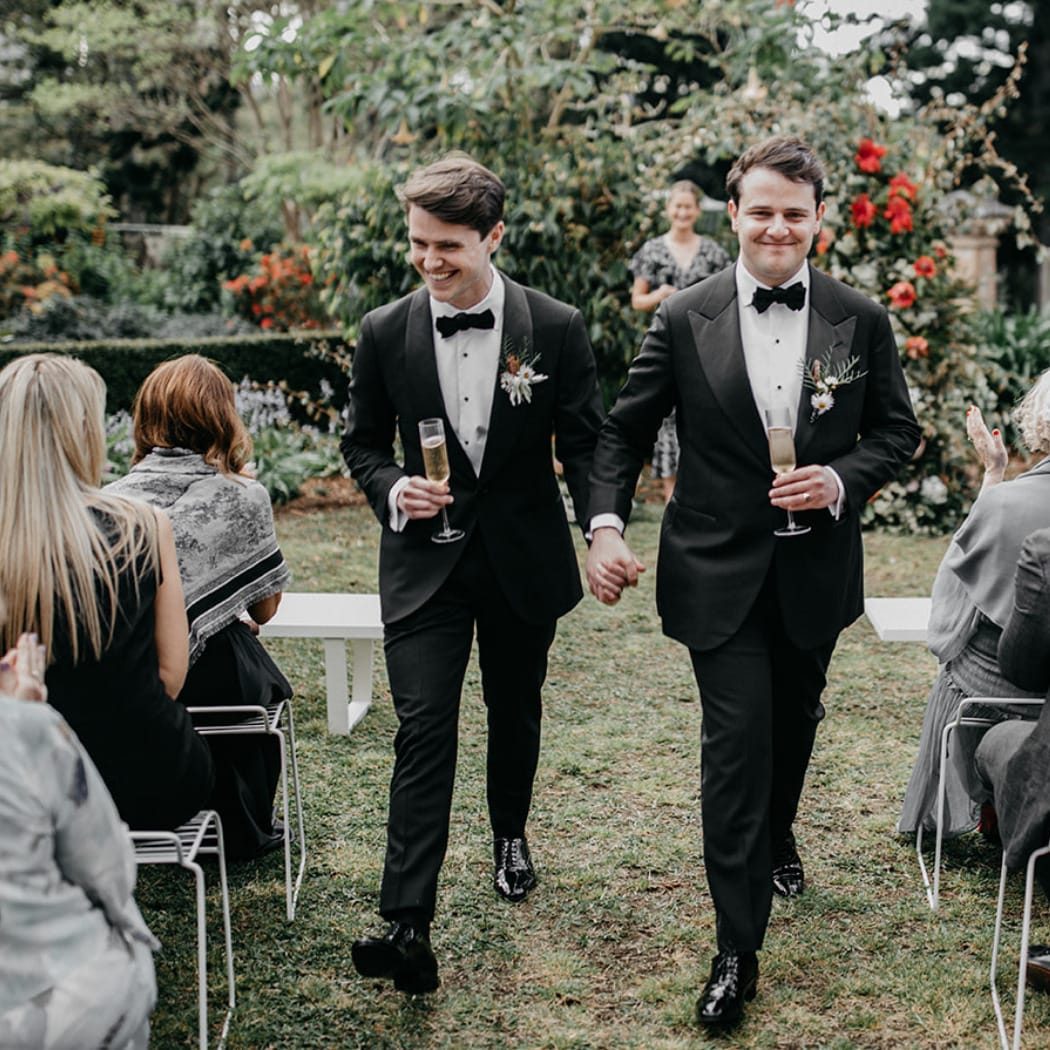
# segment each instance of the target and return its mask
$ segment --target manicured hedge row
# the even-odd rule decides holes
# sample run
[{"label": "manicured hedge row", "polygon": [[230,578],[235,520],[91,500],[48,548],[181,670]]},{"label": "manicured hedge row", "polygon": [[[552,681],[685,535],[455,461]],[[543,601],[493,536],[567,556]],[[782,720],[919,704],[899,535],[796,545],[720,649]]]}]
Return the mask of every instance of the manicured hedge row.
[{"label": "manicured hedge row", "polygon": [[107,412],[129,409],[141,382],[158,363],[188,353],[199,353],[217,362],[236,384],[246,376],[260,383],[284,380],[290,390],[307,392],[314,399],[321,400],[321,382],[326,379],[333,391],[330,400],[338,409],[346,403],[348,378],[331,353],[321,354],[324,347],[347,358],[350,348],[339,333],[309,332],[199,338],[183,340],[118,340],[54,343],[22,343],[0,346],[0,368],[16,357],[31,353],[57,353],[75,356],[98,371],[107,383]]}]

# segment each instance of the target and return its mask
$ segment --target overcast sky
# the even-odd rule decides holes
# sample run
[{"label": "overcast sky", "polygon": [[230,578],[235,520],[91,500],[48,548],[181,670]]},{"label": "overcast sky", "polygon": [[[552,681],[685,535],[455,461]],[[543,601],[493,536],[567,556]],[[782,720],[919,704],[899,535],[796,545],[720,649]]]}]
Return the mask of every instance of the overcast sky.
[{"label": "overcast sky", "polygon": [[[840,15],[854,14],[860,17],[877,14],[890,21],[905,17],[917,20],[923,16],[926,4],[925,0],[799,0],[798,7],[800,11],[816,21],[825,10]],[[821,48],[834,53],[840,53],[850,50],[865,36],[874,31],[875,26],[847,26],[832,34],[821,31],[818,25],[815,41]]]}]

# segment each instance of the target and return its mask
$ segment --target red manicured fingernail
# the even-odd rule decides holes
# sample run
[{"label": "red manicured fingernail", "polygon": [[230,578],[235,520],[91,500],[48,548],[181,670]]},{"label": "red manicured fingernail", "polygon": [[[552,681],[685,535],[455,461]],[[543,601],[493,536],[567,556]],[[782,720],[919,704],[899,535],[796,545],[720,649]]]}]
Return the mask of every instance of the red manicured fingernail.
[{"label": "red manicured fingernail", "polygon": [[992,432],[994,436],[998,436],[1000,432],[998,428],[992,430]]}]

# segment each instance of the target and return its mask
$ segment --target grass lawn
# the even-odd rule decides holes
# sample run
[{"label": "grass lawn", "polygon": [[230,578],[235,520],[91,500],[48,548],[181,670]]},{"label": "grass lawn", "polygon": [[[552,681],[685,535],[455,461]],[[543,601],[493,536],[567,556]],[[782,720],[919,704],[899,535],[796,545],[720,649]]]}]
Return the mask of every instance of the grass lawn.
[{"label": "grass lawn", "polygon": [[[370,1050],[674,1050],[722,1046],[766,1048],[990,1048],[997,1046],[987,976],[998,869],[997,851],[973,835],[947,846],[940,912],[927,909],[912,845],[893,832],[936,663],[920,644],[880,643],[864,618],[843,634],[832,665],[821,729],[796,830],[807,873],[807,892],[795,902],[775,900],[756,999],[733,1035],[712,1040],[694,1026],[694,1006],[714,949],[714,922],[699,849],[699,705],[686,651],[661,635],[652,594],[660,506],[646,504],[631,527],[631,541],[650,567],[638,591],[610,610],[588,597],[560,624],[547,683],[543,751],[529,833],[541,884],[525,904],[510,907],[491,890],[491,847],[484,801],[484,727],[476,663],[465,684],[457,790],[433,936],[443,985],[435,995],[412,999],[354,974],[348,949],[354,936],[380,928],[376,909],[395,723],[381,657],[377,661],[374,707],[348,738],[326,734],[321,642],[274,641],[271,647],[293,684],[310,854],[296,921],[285,923],[281,855],[230,868],[238,1001],[228,1045],[235,1048],[360,1048]],[[140,872],[139,904],[165,947],[158,959],[159,1001],[154,1018],[155,1047],[193,1046],[196,1028],[193,904],[188,876],[164,867]],[[277,525],[297,590],[377,590],[377,525],[366,507],[281,515]],[[947,540],[874,535],[867,537],[868,594],[926,594]],[[1026,1047],[1050,1045],[1050,998],[1032,992],[1026,1010]],[[1005,966],[1015,974],[1021,879],[1011,882]],[[1036,904],[1036,940],[1050,936],[1050,916],[1043,900]],[[218,1018],[223,992],[213,951],[212,1009]],[[218,922],[211,923],[210,944],[220,944]]]}]

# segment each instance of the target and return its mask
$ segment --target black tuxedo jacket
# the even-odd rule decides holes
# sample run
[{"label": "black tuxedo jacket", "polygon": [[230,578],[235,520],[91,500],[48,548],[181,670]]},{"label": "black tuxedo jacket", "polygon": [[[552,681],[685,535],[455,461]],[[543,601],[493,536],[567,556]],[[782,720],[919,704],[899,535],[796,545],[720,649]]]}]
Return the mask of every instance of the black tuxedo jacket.
[{"label": "black tuxedo jacket", "polygon": [[772,531],[785,523],[785,512],[770,506],[768,495],[773,478],[764,424],[755,406],[743,355],[733,266],[667,299],[660,306],[600,436],[593,469],[589,513],[614,512],[627,522],[637,476],[662,418],[675,406],[681,447],[676,492],[664,515],[657,570],[657,604],[667,634],[700,651],[716,647],[736,632],[754,602],[775,558],[780,600],[792,642],[807,649],[830,640],[863,611],[862,555],[859,513],[865,502],[913,454],[920,437],[886,310],[862,295],[811,267],[807,365],[831,351],[834,365],[854,356],[864,377],[836,390],[834,407],[811,422],[810,389],[803,388],[795,437],[798,465],[829,464],[845,484],[846,508],[837,523],[826,509],[795,515],[813,531],[803,537],[775,538]]},{"label": "black tuxedo jacket", "polygon": [[[549,378],[532,387],[532,401],[513,406],[497,381],[481,473],[477,476],[446,415],[437,372],[428,292],[423,288],[364,317],[353,360],[348,424],[341,443],[344,458],[383,526],[380,549],[380,595],[384,622],[393,622],[417,610],[443,584],[472,534],[477,531],[504,593],[517,614],[528,622],[548,623],[573,607],[582,596],[577,559],[554,470],[552,452],[557,451],[579,523],[587,523],[588,474],[602,414],[593,355],[579,310],[505,278],[504,341],[538,356],[535,368]],[[450,488],[455,501],[447,508],[451,525],[467,531],[464,541],[440,545],[429,540],[441,519],[409,521],[402,533],[390,529],[387,498],[392,485],[403,476],[425,474],[416,423],[427,416],[444,418],[451,471]],[[400,436],[404,465],[394,459],[395,432]]]}]

